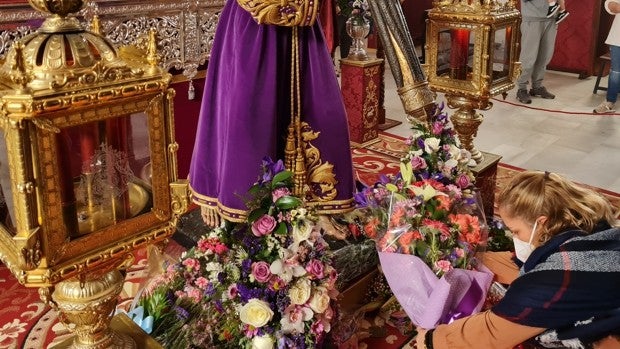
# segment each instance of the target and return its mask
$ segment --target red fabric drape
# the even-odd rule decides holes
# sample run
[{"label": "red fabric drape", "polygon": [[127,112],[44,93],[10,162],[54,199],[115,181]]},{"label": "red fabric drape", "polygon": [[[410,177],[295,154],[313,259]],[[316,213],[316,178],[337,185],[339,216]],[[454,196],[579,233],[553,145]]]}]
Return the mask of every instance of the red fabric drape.
[{"label": "red fabric drape", "polygon": [[336,19],[337,21],[336,6],[334,0],[322,0],[319,11],[319,19],[321,28],[324,34],[326,43],[328,47],[329,53],[333,56],[335,49],[338,45],[338,37]]}]

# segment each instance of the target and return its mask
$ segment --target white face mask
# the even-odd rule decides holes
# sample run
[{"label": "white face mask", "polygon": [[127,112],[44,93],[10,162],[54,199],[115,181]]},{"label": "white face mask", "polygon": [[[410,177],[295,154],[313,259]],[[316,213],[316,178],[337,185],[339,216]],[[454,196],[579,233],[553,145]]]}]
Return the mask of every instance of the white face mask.
[{"label": "white face mask", "polygon": [[525,242],[519,239],[515,236],[513,236],[513,240],[515,251],[516,256],[521,262],[525,262],[527,260],[531,253],[535,248],[531,243],[535,234],[537,226],[537,221],[535,221],[531,234],[529,241]]}]

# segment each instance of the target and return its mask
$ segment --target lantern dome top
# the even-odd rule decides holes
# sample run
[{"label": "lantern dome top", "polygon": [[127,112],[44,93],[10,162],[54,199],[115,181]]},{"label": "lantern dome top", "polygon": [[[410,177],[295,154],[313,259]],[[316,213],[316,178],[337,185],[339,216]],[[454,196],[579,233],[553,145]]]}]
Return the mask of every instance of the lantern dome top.
[{"label": "lantern dome top", "polygon": [[130,64],[119,56],[119,52],[111,42],[99,33],[99,23],[96,17],[93,21],[91,30],[86,30],[73,14],[81,9],[85,3],[81,0],[29,0],[32,7],[49,15],[37,31],[16,42],[8,53],[0,68],[0,91],[3,85],[13,90],[34,92],[38,91],[94,87],[102,83],[108,83],[140,76],[144,73],[144,66]]}]

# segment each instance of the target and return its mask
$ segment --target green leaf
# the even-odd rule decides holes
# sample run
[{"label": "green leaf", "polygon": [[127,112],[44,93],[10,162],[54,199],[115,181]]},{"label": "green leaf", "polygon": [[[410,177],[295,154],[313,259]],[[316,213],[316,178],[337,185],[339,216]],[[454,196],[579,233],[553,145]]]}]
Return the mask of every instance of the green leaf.
[{"label": "green leaf", "polygon": [[280,222],[274,232],[275,235],[287,235],[288,233],[288,231],[286,223],[282,222]]},{"label": "green leaf", "polygon": [[250,224],[252,223],[265,214],[266,214],[267,210],[265,208],[261,207],[252,211],[248,216],[248,221]]},{"label": "green leaf", "polygon": [[394,193],[398,191],[398,187],[395,185],[391,183],[387,183],[386,185],[386,189],[389,191]]},{"label": "green leaf", "polygon": [[402,177],[405,183],[405,186],[408,186],[411,182],[413,175],[413,171],[411,163],[411,161],[406,161],[408,162],[401,162],[400,165],[400,169]]},{"label": "green leaf", "polygon": [[272,180],[272,186],[274,187],[279,183],[284,182],[291,178],[293,174],[291,171],[286,170],[281,172],[280,172],[275,175]]},{"label": "green leaf", "polygon": [[278,199],[275,203],[276,207],[281,210],[288,210],[296,208],[302,205],[302,201],[298,198],[294,196],[283,196]]}]

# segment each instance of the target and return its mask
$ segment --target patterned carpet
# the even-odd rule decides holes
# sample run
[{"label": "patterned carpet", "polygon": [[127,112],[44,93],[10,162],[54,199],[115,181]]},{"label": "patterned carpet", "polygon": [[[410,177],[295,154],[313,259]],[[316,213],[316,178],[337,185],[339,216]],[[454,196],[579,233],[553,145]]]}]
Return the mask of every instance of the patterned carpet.
[{"label": "patterned carpet", "polygon": [[[14,349],[18,348],[33,349],[47,348],[62,342],[70,336],[64,325],[59,323],[56,312],[40,301],[37,290],[23,287],[4,265],[0,264],[0,336],[0,349]],[[399,168],[399,159],[406,149],[403,139],[383,132],[378,141],[364,148],[352,148],[352,155],[357,178],[365,184],[371,184],[377,181],[380,174],[397,173]],[[364,349],[384,349],[411,348],[409,342],[410,336],[402,335],[395,327],[387,325],[381,317],[371,317],[360,322],[359,342],[355,348]],[[148,274],[146,252],[142,251],[136,254],[136,263],[127,273],[126,282],[119,303],[120,308],[127,309],[137,291]],[[500,163],[497,175],[497,187],[500,188],[515,173],[523,169]],[[608,198],[616,208],[620,208],[620,195],[603,189],[594,188]],[[171,256],[179,256],[184,248],[172,241],[165,252]],[[354,348],[354,346],[344,346],[340,349]]]}]

